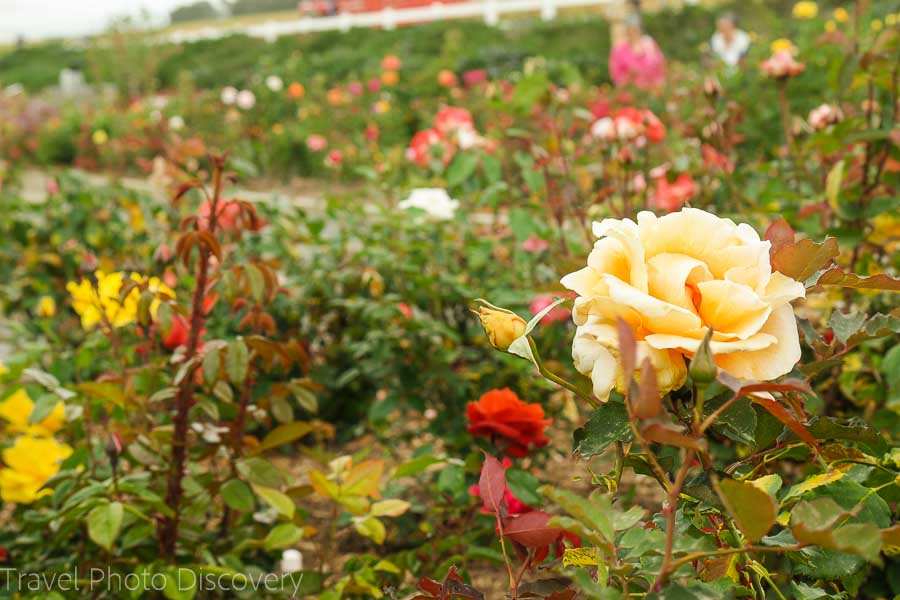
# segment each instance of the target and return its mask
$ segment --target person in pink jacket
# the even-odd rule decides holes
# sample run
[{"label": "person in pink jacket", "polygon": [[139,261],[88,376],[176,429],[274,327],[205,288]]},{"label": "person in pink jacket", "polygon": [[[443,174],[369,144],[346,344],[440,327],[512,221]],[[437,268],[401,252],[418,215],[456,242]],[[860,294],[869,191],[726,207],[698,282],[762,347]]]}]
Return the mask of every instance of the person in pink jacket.
[{"label": "person in pink jacket", "polygon": [[661,51],[657,44],[650,36],[643,33],[640,21],[635,15],[626,20],[626,28],[624,38],[614,46],[610,54],[609,65],[611,79],[618,86],[632,86],[645,90],[658,91],[663,85],[665,78],[665,60]]}]

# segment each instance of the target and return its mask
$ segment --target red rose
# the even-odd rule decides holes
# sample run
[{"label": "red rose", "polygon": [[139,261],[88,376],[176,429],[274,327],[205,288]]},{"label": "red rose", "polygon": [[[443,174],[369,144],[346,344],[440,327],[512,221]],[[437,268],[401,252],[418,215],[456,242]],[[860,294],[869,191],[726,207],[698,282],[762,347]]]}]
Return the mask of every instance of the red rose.
[{"label": "red rose", "polygon": [[467,405],[468,431],[475,435],[491,438],[500,437],[505,438],[509,443],[507,451],[511,456],[523,457],[529,455],[529,446],[542,447],[549,442],[543,431],[553,420],[544,418],[544,411],[540,404],[524,402],[509,388],[488,391],[476,402],[471,402]]},{"label": "red rose", "polygon": [[677,177],[675,182],[670,184],[664,175],[659,177],[656,182],[656,190],[653,200],[654,206],[659,209],[671,212],[679,209],[696,194],[696,186],[693,180],[689,174],[683,173]]}]

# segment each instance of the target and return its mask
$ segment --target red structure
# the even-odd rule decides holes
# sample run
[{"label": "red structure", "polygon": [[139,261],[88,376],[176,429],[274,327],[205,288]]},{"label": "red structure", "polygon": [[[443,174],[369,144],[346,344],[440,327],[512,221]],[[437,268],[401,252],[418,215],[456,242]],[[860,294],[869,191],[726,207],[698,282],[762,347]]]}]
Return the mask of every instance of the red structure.
[{"label": "red structure", "polygon": [[[304,15],[324,16],[345,13],[354,13],[377,12],[389,7],[399,9],[427,6],[435,3],[434,0],[302,0],[298,5],[299,12]],[[447,4],[460,2],[464,2],[467,0],[441,0],[441,3]]]}]

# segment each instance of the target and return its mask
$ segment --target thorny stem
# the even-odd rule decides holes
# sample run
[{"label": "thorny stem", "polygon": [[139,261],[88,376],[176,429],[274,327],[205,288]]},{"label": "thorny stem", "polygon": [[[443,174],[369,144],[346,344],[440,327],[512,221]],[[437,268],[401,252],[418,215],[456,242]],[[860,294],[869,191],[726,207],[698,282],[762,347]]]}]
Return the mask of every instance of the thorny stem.
[{"label": "thorny stem", "polygon": [[505,543],[505,535],[503,528],[502,520],[499,514],[496,514],[495,516],[499,533],[502,553],[508,572],[511,600],[517,600],[517,593],[518,581],[513,572],[511,563],[507,551]]},{"label": "thorny stem", "polygon": [[664,488],[668,492],[671,487],[671,483],[668,476],[665,471],[659,463],[655,455],[651,450],[648,443],[641,433],[637,425],[637,418],[634,413],[629,392],[625,398],[625,405],[628,413],[630,426],[634,439],[638,442],[647,458],[655,477]]},{"label": "thorny stem", "polygon": [[672,561],[672,556],[674,541],[677,500],[694,458],[695,450],[688,450],[683,457],[682,463],[673,484],[669,489],[668,503],[665,509],[666,523],[666,534],[663,562],[660,572],[653,587],[659,591],[668,578],[669,574],[675,570]]},{"label": "thorny stem", "polygon": [[[158,531],[158,539],[161,557],[170,560],[174,558],[177,542],[180,517],[180,504],[183,493],[183,482],[188,442],[188,413],[194,401],[194,370],[190,369],[181,382],[175,400],[175,408],[174,429],[166,498],[166,503],[173,515],[162,518]],[[207,247],[201,246],[199,250],[198,271],[192,302],[189,337],[185,357],[185,363],[194,360],[197,356],[204,313],[204,303],[209,274],[209,263],[210,253]],[[209,234],[215,234],[218,203],[220,199],[225,157],[213,157],[213,190],[209,222]]]}]

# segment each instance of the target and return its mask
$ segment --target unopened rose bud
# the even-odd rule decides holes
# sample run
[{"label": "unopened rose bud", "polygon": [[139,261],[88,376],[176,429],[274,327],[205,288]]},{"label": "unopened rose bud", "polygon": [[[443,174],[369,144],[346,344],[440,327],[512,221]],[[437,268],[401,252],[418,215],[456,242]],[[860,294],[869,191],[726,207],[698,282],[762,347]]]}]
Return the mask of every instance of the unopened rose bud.
[{"label": "unopened rose bud", "polygon": [[479,317],[492,346],[499,350],[506,351],[513,342],[524,334],[527,324],[525,320],[510,311],[482,306],[478,313]]},{"label": "unopened rose bud", "polygon": [[716,379],[717,371],[717,367],[710,346],[710,342],[713,332],[710,328],[691,361],[689,372],[694,383],[699,386],[704,387]]}]

